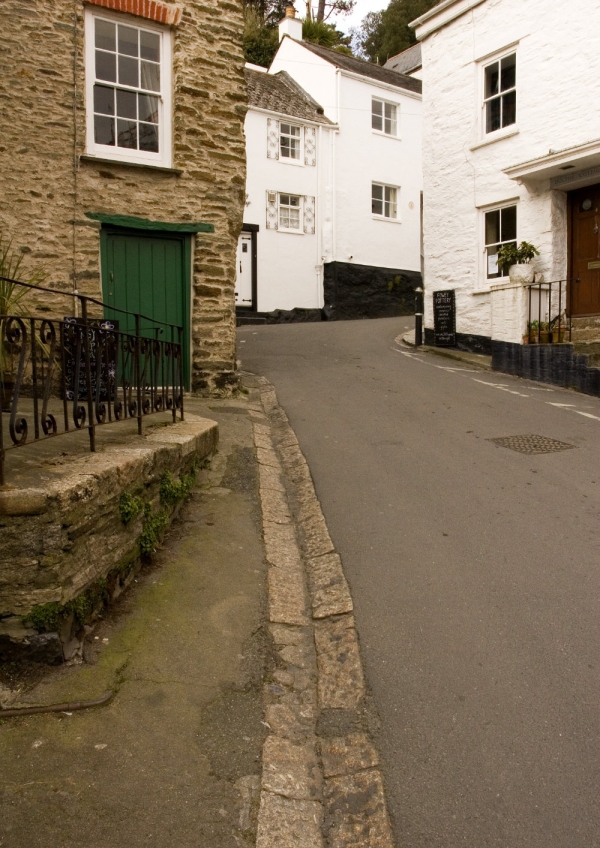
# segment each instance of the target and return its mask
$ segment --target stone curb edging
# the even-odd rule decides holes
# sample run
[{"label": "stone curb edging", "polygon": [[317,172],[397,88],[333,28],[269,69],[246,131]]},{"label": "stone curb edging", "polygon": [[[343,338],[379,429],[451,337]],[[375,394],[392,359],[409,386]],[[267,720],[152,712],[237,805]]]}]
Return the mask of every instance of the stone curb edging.
[{"label": "stone curb edging", "polygon": [[259,482],[268,573],[269,626],[278,665],[264,688],[265,720],[269,733],[263,746],[263,762],[256,848],[394,848],[377,753],[360,718],[365,696],[364,677],[354,622],[352,600],[339,555],[335,551],[313,485],[311,474],[295,435],[270,383],[263,377],[255,378],[260,388],[262,407],[251,410],[259,469]]},{"label": "stone curb edging", "polygon": [[[422,352],[430,352],[443,357],[457,361],[464,362],[481,370],[488,371],[492,371],[491,361],[491,357],[459,350],[457,349],[443,348],[426,345],[422,345],[417,349]],[[395,337],[394,343],[412,348],[416,351],[415,340],[415,331],[412,330]]]}]

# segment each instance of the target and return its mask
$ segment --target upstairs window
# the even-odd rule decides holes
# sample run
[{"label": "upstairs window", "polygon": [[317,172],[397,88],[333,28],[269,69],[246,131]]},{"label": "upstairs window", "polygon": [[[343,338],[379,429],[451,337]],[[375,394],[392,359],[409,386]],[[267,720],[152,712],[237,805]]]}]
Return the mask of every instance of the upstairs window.
[{"label": "upstairs window", "polygon": [[491,210],[485,213],[485,248],[487,271],[487,278],[496,278],[507,275],[508,271],[504,269],[500,270],[497,263],[498,249],[503,245],[516,244],[517,238],[517,205],[513,205]]},{"label": "upstairs window", "polygon": [[281,122],[280,125],[280,157],[289,159],[300,160],[301,150],[301,127]]},{"label": "upstairs window", "polygon": [[86,87],[88,98],[88,151],[94,155],[149,164],[170,165],[170,42],[168,32],[162,28],[139,27],[115,18],[100,16],[88,12],[86,23]]},{"label": "upstairs window", "polygon": [[279,229],[284,230],[301,231],[301,197],[288,194],[279,194]]},{"label": "upstairs window", "polygon": [[397,219],[397,189],[396,187],[373,183],[372,186],[372,214],[376,216],[392,219]]},{"label": "upstairs window", "polygon": [[512,53],[493,62],[484,68],[484,92],[485,130],[486,134],[493,132],[516,123],[516,53]]},{"label": "upstairs window", "polygon": [[396,104],[374,98],[372,100],[372,129],[385,134],[393,136],[397,136],[397,112],[398,108]]}]

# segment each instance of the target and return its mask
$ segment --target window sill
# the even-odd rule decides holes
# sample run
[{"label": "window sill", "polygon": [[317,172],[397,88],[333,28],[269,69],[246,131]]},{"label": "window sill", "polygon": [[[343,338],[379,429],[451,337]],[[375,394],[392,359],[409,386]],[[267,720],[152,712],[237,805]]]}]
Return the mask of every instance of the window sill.
[{"label": "window sill", "polygon": [[398,135],[389,134],[382,131],[379,131],[375,129],[372,129],[372,133],[373,135],[394,140],[401,141],[402,137]]},{"label": "window sill", "polygon": [[295,159],[291,157],[285,157],[280,155],[278,161],[283,164],[287,164],[297,166],[304,167],[304,162],[300,159]]},{"label": "window sill", "polygon": [[81,161],[112,166],[122,166],[132,168],[156,171],[170,174],[178,176],[184,173],[183,169],[179,169],[146,163],[131,162],[123,159],[116,159],[101,157],[89,154],[82,154],[79,158]]},{"label": "window sill", "polygon": [[491,294],[491,289],[492,288],[488,287],[486,288],[482,288],[473,290],[471,293],[472,296],[482,295],[487,294]]},{"label": "window sill", "polygon": [[395,224],[401,224],[402,222],[400,219],[383,216],[372,214],[372,218],[373,220],[385,222]]},{"label": "window sill", "polygon": [[301,230],[291,229],[281,228],[283,227],[278,227],[277,232],[286,234],[301,235],[305,235],[305,233]]},{"label": "window sill", "polygon": [[491,133],[481,141],[469,147],[470,152],[480,148],[496,142],[519,134],[519,129],[515,125],[506,130],[499,130],[494,133]]}]

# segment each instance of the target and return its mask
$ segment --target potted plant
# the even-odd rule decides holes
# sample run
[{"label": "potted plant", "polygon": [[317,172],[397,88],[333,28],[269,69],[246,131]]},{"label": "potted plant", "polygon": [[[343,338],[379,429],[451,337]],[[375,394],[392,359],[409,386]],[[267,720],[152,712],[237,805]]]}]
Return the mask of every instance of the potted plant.
[{"label": "potted plant", "polygon": [[5,337],[6,331],[6,325],[10,316],[18,316],[24,313],[22,300],[28,293],[27,288],[17,285],[16,281],[37,285],[41,284],[48,276],[42,269],[35,270],[26,275],[22,275],[21,268],[23,254],[12,249],[12,240],[6,238],[0,233],[0,401],[3,410],[10,408],[15,379],[13,358],[10,344]]},{"label": "potted plant", "polygon": [[538,320],[534,320],[527,323],[528,330],[527,334],[523,337],[524,343],[534,344],[538,343],[538,339],[539,329],[540,329]]},{"label": "potted plant", "polygon": [[534,276],[534,270],[531,264],[530,264],[534,257],[539,255],[539,252],[535,246],[529,242],[523,241],[518,245],[514,243],[503,245],[498,249],[497,261],[498,267],[508,271],[511,282],[521,283],[525,285],[533,282]]},{"label": "potted plant", "polygon": [[550,344],[552,337],[552,332],[550,326],[548,322],[539,322],[539,340],[541,344]]},{"label": "potted plant", "polygon": [[551,339],[552,343],[563,343],[567,321],[566,313],[561,315],[557,315],[549,324],[551,335]]}]

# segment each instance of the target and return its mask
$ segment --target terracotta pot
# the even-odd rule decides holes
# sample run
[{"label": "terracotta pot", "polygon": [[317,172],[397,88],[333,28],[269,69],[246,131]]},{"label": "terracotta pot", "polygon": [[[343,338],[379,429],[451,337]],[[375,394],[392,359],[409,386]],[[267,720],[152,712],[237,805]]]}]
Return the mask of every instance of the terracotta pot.
[{"label": "terracotta pot", "polygon": [[561,328],[560,331],[557,329],[552,331],[552,343],[563,343],[565,332],[565,330]]},{"label": "terracotta pot", "polygon": [[540,338],[540,344],[548,344],[551,342],[552,332],[549,330],[541,330],[539,334]]}]

